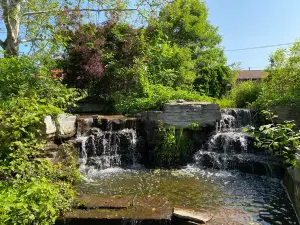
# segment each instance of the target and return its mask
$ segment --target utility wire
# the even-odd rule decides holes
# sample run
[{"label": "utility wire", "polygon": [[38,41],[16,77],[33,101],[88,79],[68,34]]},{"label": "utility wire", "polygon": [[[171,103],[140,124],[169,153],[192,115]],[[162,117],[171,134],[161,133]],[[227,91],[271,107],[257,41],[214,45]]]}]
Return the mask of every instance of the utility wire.
[{"label": "utility wire", "polygon": [[256,49],[260,49],[274,47],[282,46],[291,45],[295,43],[296,42],[291,42],[293,43],[286,43],[282,44],[270,45],[263,46],[253,47],[245,48],[237,49],[225,50],[227,49],[223,50],[229,52],[238,51],[251,50]]}]

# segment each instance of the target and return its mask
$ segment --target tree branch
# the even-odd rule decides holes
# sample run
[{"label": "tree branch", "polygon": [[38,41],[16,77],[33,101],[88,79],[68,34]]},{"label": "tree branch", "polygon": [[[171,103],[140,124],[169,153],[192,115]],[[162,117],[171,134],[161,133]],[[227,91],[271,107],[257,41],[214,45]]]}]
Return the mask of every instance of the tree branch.
[{"label": "tree branch", "polygon": [[23,43],[37,41],[42,41],[47,39],[39,38],[33,38],[31,39],[23,39],[19,40],[19,43]]},{"label": "tree branch", "polygon": [[60,10],[51,10],[47,11],[29,12],[23,13],[23,16],[26,16],[37,15],[50,13],[65,12],[80,12],[84,11],[97,12],[101,12],[118,11],[137,11],[137,9],[136,8],[118,9],[114,8],[110,9],[93,9],[86,8],[82,9],[78,9]]},{"label": "tree branch", "polygon": [[0,41],[0,45],[4,50],[5,45],[5,41],[4,43],[1,39]]}]

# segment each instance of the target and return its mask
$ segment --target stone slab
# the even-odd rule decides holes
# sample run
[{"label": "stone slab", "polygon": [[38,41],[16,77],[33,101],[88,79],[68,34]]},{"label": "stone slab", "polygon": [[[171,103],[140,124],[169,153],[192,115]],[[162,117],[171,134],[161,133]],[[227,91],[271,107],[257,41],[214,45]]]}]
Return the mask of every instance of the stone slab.
[{"label": "stone slab", "polygon": [[46,116],[44,119],[44,124],[42,126],[42,131],[44,135],[48,138],[51,138],[55,136],[57,128],[56,130],[56,126],[55,123],[52,119],[51,116]]},{"label": "stone slab", "polygon": [[300,216],[300,184],[299,179],[298,168],[295,168],[291,167],[286,170],[284,178],[284,184],[288,193],[289,196],[294,206],[294,207],[299,220]]},{"label": "stone slab", "polygon": [[76,123],[77,117],[75,116],[64,114],[59,114],[56,121],[57,133],[56,137],[59,138],[69,138],[75,135],[76,133]]},{"label": "stone slab", "polygon": [[80,202],[79,208],[90,209],[102,208],[111,209],[121,209],[131,207],[133,206],[133,196],[127,197],[109,197],[103,196],[87,195],[83,195],[79,197],[79,204]]},{"label": "stone slab", "polygon": [[169,103],[165,104],[164,111],[148,111],[141,114],[141,119],[146,122],[158,122],[160,121],[167,125],[172,126],[179,128],[188,128],[191,123],[199,123],[200,127],[211,126],[215,126],[216,122],[221,119],[221,115],[220,108],[218,104],[203,102],[185,102],[183,103]]},{"label": "stone slab", "polygon": [[204,224],[210,220],[212,219],[213,215],[211,212],[203,211],[197,211],[190,209],[176,207],[176,208],[173,209],[173,217],[184,219],[187,221],[198,222],[196,223]]}]

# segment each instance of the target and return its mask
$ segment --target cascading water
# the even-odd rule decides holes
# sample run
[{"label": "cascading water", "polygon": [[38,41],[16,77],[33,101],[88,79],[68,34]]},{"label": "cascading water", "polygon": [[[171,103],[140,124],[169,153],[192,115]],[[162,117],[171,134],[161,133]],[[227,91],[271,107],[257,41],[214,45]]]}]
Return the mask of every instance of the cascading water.
[{"label": "cascading water", "polygon": [[[93,173],[96,173],[101,170],[111,168],[131,166],[134,167],[137,165],[137,156],[136,151],[137,137],[136,130],[127,128],[119,130],[112,130],[112,126],[107,126],[111,128],[107,131],[104,131],[99,128],[92,126],[94,122],[89,122],[89,129],[83,137],[80,125],[77,134],[76,145],[79,152],[79,160],[80,170],[86,177],[93,176]],[[109,120],[108,123],[112,123]]]},{"label": "cascading water", "polygon": [[195,160],[197,165],[206,168],[211,168],[223,170],[239,170],[243,172],[261,174],[259,175],[279,176],[283,175],[280,163],[278,160],[268,154],[268,152],[260,152],[252,147],[252,137],[247,133],[243,132],[244,128],[252,125],[251,111],[247,109],[223,109],[221,112],[221,121],[216,124],[216,132],[204,147],[196,153]]},{"label": "cascading water", "polygon": [[[279,179],[256,175],[252,173],[267,175],[276,174],[276,160],[264,152],[259,152],[251,147],[251,137],[243,131],[243,127],[252,124],[250,111],[245,109],[227,109],[222,111],[222,119],[216,126],[216,132],[199,152],[195,156],[197,163],[177,170],[154,170],[140,169],[141,167],[132,167],[141,161],[137,152],[144,152],[138,147],[137,134],[133,126],[123,121],[111,124],[111,120],[98,124],[96,119],[84,118],[78,132],[78,137],[75,143],[80,153],[80,170],[85,177],[86,182],[82,184],[81,191],[86,194],[105,196],[109,199],[119,196],[134,199],[133,203],[134,207],[130,207],[123,210],[118,210],[121,216],[127,216],[132,224],[138,224],[145,218],[156,216],[160,218],[170,218],[171,207],[180,206],[196,210],[204,210],[216,212],[212,220],[217,219],[213,224],[256,224],[269,225],[273,224],[292,225],[299,225],[291,204]],[[242,173],[228,170],[238,170],[247,173]],[[218,220],[218,212],[221,212],[221,216]],[[232,219],[226,217],[233,214]],[[95,213],[100,212],[96,208]],[[113,216],[117,212],[113,210]],[[242,218],[243,222],[237,222]],[[222,210],[226,210],[224,215]]]}]

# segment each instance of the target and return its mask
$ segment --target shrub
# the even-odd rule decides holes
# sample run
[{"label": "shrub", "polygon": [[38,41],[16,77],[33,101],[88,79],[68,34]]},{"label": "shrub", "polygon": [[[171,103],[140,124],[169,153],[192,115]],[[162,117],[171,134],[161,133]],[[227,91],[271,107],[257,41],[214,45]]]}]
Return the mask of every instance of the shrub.
[{"label": "shrub", "polygon": [[36,64],[32,59],[25,57],[20,58],[6,58],[0,60],[1,75],[5,78],[0,82],[1,87],[0,92],[0,177],[0,198],[1,203],[0,210],[0,224],[53,224],[56,218],[64,211],[69,209],[74,198],[74,193],[71,185],[80,179],[74,158],[70,157],[69,150],[65,149],[65,157],[69,157],[70,160],[52,165],[49,160],[43,158],[45,141],[41,132],[41,126],[46,115],[50,115],[54,117],[75,100],[76,93],[72,90],[68,89],[57,80],[52,79],[49,68],[44,67],[40,64]]},{"label": "shrub", "polygon": [[197,92],[178,89],[177,91],[172,88],[161,85],[149,85],[145,92],[145,97],[141,97],[136,95],[134,95],[124,98],[121,96],[117,102],[116,105],[117,110],[121,112],[127,113],[139,110],[162,110],[163,105],[171,101],[175,101],[181,99],[188,101],[196,101],[211,102],[215,102],[215,99],[207,96],[198,94]]},{"label": "shrub", "polygon": [[0,225],[12,224],[19,225],[44,224],[54,224],[56,219],[61,212],[70,209],[74,196],[74,192],[67,183],[53,183],[49,180],[45,179],[36,179],[29,182],[23,182],[16,184],[12,184],[4,181],[0,183]]},{"label": "shrub", "polygon": [[134,73],[135,63],[135,58],[140,56],[143,51],[141,39],[140,30],[135,28],[130,25],[109,20],[98,26],[91,24],[87,24],[82,26],[73,33],[68,33],[70,40],[67,45],[66,58],[64,68],[66,75],[64,80],[69,86],[83,89],[87,89],[89,94],[104,99],[116,92],[128,93],[128,91],[134,88],[137,74]]},{"label": "shrub", "polygon": [[261,85],[259,82],[255,81],[246,81],[239,84],[238,84],[232,89],[231,94],[231,98],[234,103],[235,107],[242,108],[249,107],[250,104],[256,101],[261,91]]},{"label": "shrub", "polygon": [[219,104],[220,108],[231,108],[235,107],[234,101],[228,97],[226,95],[226,97],[219,99],[216,100],[216,103]]},{"label": "shrub", "polygon": [[295,130],[295,123],[292,121],[286,121],[282,124],[276,124],[272,121],[276,116],[271,112],[267,111],[263,111],[263,112],[271,122],[270,124],[260,126],[258,131],[252,132],[252,136],[255,136],[256,140],[256,145],[257,147],[271,151],[273,155],[280,157],[288,163],[293,164],[291,165],[296,166],[297,162],[295,155],[300,146],[300,132]]}]

